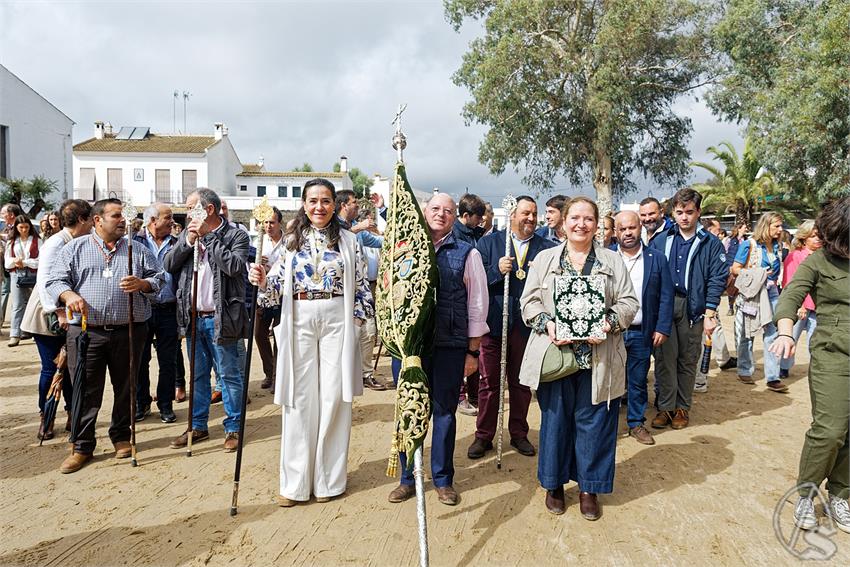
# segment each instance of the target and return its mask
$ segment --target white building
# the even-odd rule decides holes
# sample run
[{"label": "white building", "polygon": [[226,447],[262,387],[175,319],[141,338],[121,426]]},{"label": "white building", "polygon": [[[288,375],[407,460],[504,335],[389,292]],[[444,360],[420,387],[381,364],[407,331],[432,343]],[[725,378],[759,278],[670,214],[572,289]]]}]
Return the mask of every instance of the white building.
[{"label": "white building", "polygon": [[0,65],[0,178],[20,178],[29,179],[35,176],[42,176],[57,183],[57,192],[46,199],[56,204],[72,195],[72,135],[73,121],[4,66]]},{"label": "white building", "polygon": [[142,207],[156,201],[179,204],[185,202],[185,197],[199,187],[209,187],[224,197],[235,195],[234,179],[243,167],[229,139],[227,126],[216,122],[212,135],[188,135],[154,134],[146,127],[122,127],[118,133],[114,133],[110,124],[97,121],[95,125],[94,137],[74,145],[73,160],[73,176],[75,197],[94,201],[113,195],[123,200],[130,196],[134,205]]}]

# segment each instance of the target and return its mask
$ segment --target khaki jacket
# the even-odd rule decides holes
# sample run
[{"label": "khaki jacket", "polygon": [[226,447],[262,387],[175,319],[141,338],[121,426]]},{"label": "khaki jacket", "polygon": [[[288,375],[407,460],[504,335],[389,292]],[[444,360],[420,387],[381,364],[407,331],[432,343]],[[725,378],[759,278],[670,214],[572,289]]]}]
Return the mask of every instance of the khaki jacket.
[{"label": "khaki jacket", "polygon": [[[622,396],[625,391],[626,353],[622,333],[612,333],[599,345],[593,346],[592,391],[592,404],[598,404]],[[523,320],[528,322],[541,313],[546,313],[554,317],[554,277],[561,275],[560,260],[565,244],[540,252],[531,266],[520,302]],[[640,305],[624,263],[617,253],[594,243],[596,256],[601,265],[591,273],[606,275],[605,296],[606,307],[618,315],[620,329],[628,329]],[[534,389],[538,387],[543,358],[550,341],[547,334],[532,332],[526,347],[519,378],[521,383]]]}]

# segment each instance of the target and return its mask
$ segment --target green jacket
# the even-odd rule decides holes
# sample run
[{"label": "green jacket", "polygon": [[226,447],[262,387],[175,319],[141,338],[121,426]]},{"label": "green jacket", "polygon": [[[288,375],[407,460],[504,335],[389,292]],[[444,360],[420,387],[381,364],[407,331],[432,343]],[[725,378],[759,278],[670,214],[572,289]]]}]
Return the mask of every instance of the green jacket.
[{"label": "green jacket", "polygon": [[850,354],[850,260],[827,254],[822,249],[813,253],[800,264],[792,279],[780,295],[773,322],[787,318],[797,322],[797,310],[802,305],[807,293],[810,293],[817,307],[817,328],[811,340],[811,372],[830,373],[845,376],[849,375],[848,358]]}]

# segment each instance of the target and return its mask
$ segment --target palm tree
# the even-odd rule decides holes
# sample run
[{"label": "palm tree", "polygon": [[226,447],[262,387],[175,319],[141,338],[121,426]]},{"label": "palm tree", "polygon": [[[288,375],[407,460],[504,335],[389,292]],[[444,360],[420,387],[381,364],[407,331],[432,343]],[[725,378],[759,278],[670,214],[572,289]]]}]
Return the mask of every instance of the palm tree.
[{"label": "palm tree", "polygon": [[[744,154],[740,156],[730,141],[725,141],[718,146],[711,146],[706,150],[714,156],[712,160],[719,160],[726,166],[723,171],[714,165],[703,162],[691,162],[690,166],[702,168],[715,176],[707,183],[694,185],[694,188],[701,192],[703,196],[702,206],[715,207],[725,212],[735,211],[735,227],[745,222],[750,225],[754,213],[758,208],[760,202],[766,202],[766,197],[777,190],[777,185],[770,173],[764,170],[749,149],[749,143],[745,142]],[[782,202],[776,202],[771,204],[782,209]]]}]

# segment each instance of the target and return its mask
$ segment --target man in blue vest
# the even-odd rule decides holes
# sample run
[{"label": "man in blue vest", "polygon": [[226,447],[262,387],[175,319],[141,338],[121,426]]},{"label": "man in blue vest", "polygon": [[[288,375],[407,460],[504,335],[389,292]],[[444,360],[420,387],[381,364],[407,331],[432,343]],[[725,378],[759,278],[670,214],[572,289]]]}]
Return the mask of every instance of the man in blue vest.
[{"label": "man in blue vest", "polygon": [[[151,317],[148,321],[148,333],[142,356],[136,397],[137,401],[135,421],[143,421],[150,412],[151,405],[149,364],[154,343],[156,348],[158,364],[157,401],[161,422],[172,423],[176,421],[173,406],[177,368],[177,357],[180,356],[177,317],[177,285],[176,278],[168,272],[163,272],[165,281],[156,296],[151,299]],[[144,212],[145,229],[134,235],[134,240],[145,246],[162,262],[177,240],[171,233],[173,222],[172,208],[163,203],[153,203]]]},{"label": "man in blue vest", "polygon": [[457,217],[453,224],[452,231],[455,240],[462,241],[474,246],[477,244],[478,239],[482,236],[484,231],[480,226],[483,220],[486,210],[486,204],[481,198],[474,194],[466,193],[459,199]]},{"label": "man in blue vest", "polygon": [[[511,216],[508,231],[498,231],[480,240],[477,247],[481,255],[487,277],[488,291],[490,301],[487,322],[490,332],[483,337],[481,343],[479,402],[475,439],[468,449],[467,456],[471,459],[481,458],[494,447],[492,441],[497,433],[500,384],[504,277],[509,274],[508,322],[507,337],[507,387],[510,403],[510,416],[507,423],[512,445],[521,455],[534,456],[537,451],[527,439],[528,429],[527,415],[531,397],[531,389],[519,383],[519,371],[531,329],[524,324],[520,311],[520,302],[530,264],[540,251],[555,246],[555,243],[534,233],[537,223],[537,205],[530,196],[519,196],[517,200],[517,207]],[[505,257],[507,233],[511,239],[511,252]]]},{"label": "man in blue vest", "polygon": [[630,327],[623,333],[627,354],[626,360],[628,401],[627,421],[630,436],[643,444],[652,445],[656,442],[644,425],[648,398],[647,391],[647,378],[653,349],[661,346],[671,334],[674,294],[672,281],[667,262],[662,252],[643,246],[640,238],[641,232],[640,218],[635,211],[621,211],[615,218],[615,227],[618,244],[617,249],[625,264],[640,303],[640,307]]},{"label": "man in blue vest", "polygon": [[678,191],[673,198],[674,216],[677,224],[653,240],[650,246],[664,253],[668,261],[674,288],[673,330],[670,338],[656,350],[656,381],[659,386],[658,413],[651,423],[652,427],[660,429],[670,426],[675,429],[683,429],[688,425],[698,360],[701,352],[703,333],[710,337],[717,326],[717,309],[726,286],[727,273],[725,250],[719,239],[705,230],[700,223],[700,207],[702,196],[690,187]]},{"label": "man in blue vest", "polygon": [[[432,426],[431,463],[432,479],[440,502],[447,505],[457,505],[459,497],[453,486],[454,469],[453,460],[456,431],[456,410],[463,378],[478,369],[479,347],[482,335],[488,332],[487,320],[488,306],[487,280],[479,252],[470,244],[456,239],[451,230],[455,219],[455,203],[449,195],[440,193],[433,196],[424,209],[424,214],[435,247],[440,279],[436,309],[436,327],[433,347],[434,355],[423,358],[423,368],[428,376],[432,408]],[[401,484],[390,493],[388,500],[394,503],[402,502],[415,495],[414,476],[406,468],[406,459],[402,452],[400,459],[402,473]]]}]

